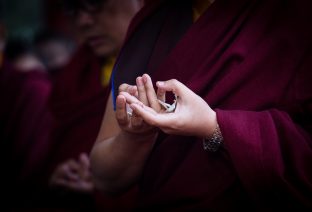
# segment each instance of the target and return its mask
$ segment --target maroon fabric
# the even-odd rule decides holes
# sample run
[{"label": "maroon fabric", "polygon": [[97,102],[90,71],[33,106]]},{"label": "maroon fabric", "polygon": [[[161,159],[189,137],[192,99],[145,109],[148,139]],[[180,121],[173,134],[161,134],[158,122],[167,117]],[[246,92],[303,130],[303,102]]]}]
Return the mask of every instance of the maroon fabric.
[{"label": "maroon fabric", "polygon": [[101,68],[99,61],[86,47],[77,52],[72,61],[64,70],[60,70],[53,79],[54,83],[52,96],[50,101],[52,110],[56,120],[54,125],[53,138],[56,147],[53,163],[54,165],[72,158],[77,159],[80,153],[89,153],[94,142],[101,124],[110,87],[103,87],[100,80]]},{"label": "maroon fabric", "polygon": [[3,150],[1,154],[1,166],[2,168],[1,181],[4,185],[2,190],[5,201],[2,203],[8,203],[14,200],[16,204],[12,207],[28,206],[34,204],[34,200],[38,197],[38,193],[42,187],[43,179],[41,174],[48,159],[50,148],[50,144],[49,140],[52,118],[47,105],[51,87],[50,79],[46,73],[38,70],[23,72],[16,70],[6,61],[0,72],[0,96],[1,100],[0,109],[0,136],[1,146]]},{"label": "maroon fabric", "polygon": [[[55,122],[53,126],[53,134],[52,141],[54,145],[48,170],[49,177],[58,165],[71,159],[78,160],[80,153],[89,153],[96,139],[102,120],[105,109],[106,102],[110,91],[110,87],[103,87],[100,80],[101,68],[100,62],[88,48],[82,47],[74,56],[72,62],[62,70],[59,70],[53,77],[53,90],[50,101],[51,110],[55,118]],[[75,193],[70,193],[63,196],[53,195],[51,198],[51,204],[58,205],[58,207],[72,207],[90,211],[94,209],[95,200],[93,196],[89,195],[82,195]]]},{"label": "maroon fabric", "polygon": [[[312,8],[311,1],[305,0],[232,0],[217,0],[197,22],[191,26],[171,51],[168,57],[156,64],[159,68],[151,73],[153,81],[176,78],[206,100],[209,105],[216,110],[219,124],[224,138],[224,146],[218,153],[210,153],[203,150],[201,138],[163,135],[159,137],[157,144],[147,163],[140,182],[140,209],[183,211],[189,210],[235,211],[243,209],[266,211],[273,209],[298,209],[303,211],[312,209],[312,144],[311,138],[312,130],[312,63],[311,48],[312,40],[311,15]],[[141,45],[149,38],[148,32],[142,33],[155,13],[160,13],[160,8],[151,10],[147,7],[151,14],[141,12],[142,17],[138,17],[118,58],[114,78],[115,89],[120,84],[119,80],[128,74],[121,64],[145,56],[136,54],[135,48],[129,55],[132,38],[139,39],[141,33]],[[161,31],[159,38],[165,33],[170,36],[170,28],[166,27],[168,31]],[[156,45],[165,45],[161,40],[157,40]],[[140,74],[148,70],[145,66]],[[159,61],[149,57],[149,61]],[[175,12],[177,6],[170,9]],[[174,31],[175,24],[171,23]],[[147,61],[141,61],[144,65]]]},{"label": "maroon fabric", "polygon": [[[63,70],[59,70],[53,78],[53,90],[50,101],[52,112],[55,117],[55,122],[53,128],[53,143],[54,145],[48,171],[49,175],[61,163],[73,158],[77,160],[81,153],[89,153],[95,141],[99,131],[103,117],[107,100],[110,93],[110,86],[103,87],[100,80],[101,66],[99,59],[86,47],[82,47],[73,58],[72,62]],[[87,211],[120,210],[125,211],[132,207],[133,202],[136,197],[136,190],[134,189],[122,196],[117,198],[108,197],[96,191],[91,195],[84,195],[74,192],[61,196],[50,191],[47,197],[52,199],[46,204],[59,208],[63,208],[72,210]]]}]

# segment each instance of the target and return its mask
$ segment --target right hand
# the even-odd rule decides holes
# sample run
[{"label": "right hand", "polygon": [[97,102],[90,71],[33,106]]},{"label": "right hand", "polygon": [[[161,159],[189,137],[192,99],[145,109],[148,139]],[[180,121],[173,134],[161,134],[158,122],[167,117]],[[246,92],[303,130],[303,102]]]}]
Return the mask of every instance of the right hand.
[{"label": "right hand", "polygon": [[129,133],[138,134],[153,134],[157,132],[157,128],[148,124],[139,116],[133,111],[129,116],[129,111],[126,111],[130,108],[127,105],[126,99],[130,99],[134,102],[142,103],[149,107],[153,108],[155,111],[159,111],[162,109],[160,105],[156,99],[164,99],[165,92],[158,91],[156,95],[151,78],[146,74],[141,77],[137,77],[136,81],[136,85],[122,84],[119,88],[119,94],[116,100],[116,118],[121,129]]},{"label": "right hand", "polygon": [[176,101],[177,103],[174,112],[167,112],[156,110],[152,107],[147,106],[139,101],[129,97],[130,96],[126,96],[127,101],[138,116],[142,118],[145,122],[151,125],[159,128],[163,131],[168,134],[183,135],[203,137],[209,137],[217,127],[217,122],[216,113],[207,103],[207,102],[179,81],[173,79],[168,81],[160,82],[156,82],[157,88],[163,91],[170,92],[174,93],[177,97]]}]

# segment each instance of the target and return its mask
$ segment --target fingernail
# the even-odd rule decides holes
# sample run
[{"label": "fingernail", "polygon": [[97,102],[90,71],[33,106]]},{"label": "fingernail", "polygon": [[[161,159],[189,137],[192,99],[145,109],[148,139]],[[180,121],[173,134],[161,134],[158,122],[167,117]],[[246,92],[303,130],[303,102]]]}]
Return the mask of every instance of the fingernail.
[{"label": "fingernail", "polygon": [[118,95],[116,101],[122,103],[124,102],[124,97],[122,95]]},{"label": "fingernail", "polygon": [[138,86],[142,86],[143,84],[142,77],[137,77],[136,81]]},{"label": "fingernail", "polygon": [[158,81],[157,84],[157,86],[164,86],[164,82],[160,81]]},{"label": "fingernail", "polygon": [[147,79],[148,79],[146,74],[144,74],[142,78],[144,85],[147,81]]},{"label": "fingernail", "polygon": [[136,86],[132,86],[130,90],[131,95],[134,95],[136,91]]}]

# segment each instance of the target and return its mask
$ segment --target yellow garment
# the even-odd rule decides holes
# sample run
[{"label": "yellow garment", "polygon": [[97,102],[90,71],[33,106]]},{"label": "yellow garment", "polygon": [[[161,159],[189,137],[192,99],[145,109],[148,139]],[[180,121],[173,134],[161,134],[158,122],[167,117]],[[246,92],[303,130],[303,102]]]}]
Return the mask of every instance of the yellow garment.
[{"label": "yellow garment", "polygon": [[101,82],[104,87],[108,86],[110,82],[111,75],[116,58],[112,57],[113,58],[108,58],[103,66],[101,70]]},{"label": "yellow garment", "polygon": [[208,8],[214,1],[215,0],[193,0],[193,8],[192,6],[193,12],[193,22],[196,22],[198,19]]}]

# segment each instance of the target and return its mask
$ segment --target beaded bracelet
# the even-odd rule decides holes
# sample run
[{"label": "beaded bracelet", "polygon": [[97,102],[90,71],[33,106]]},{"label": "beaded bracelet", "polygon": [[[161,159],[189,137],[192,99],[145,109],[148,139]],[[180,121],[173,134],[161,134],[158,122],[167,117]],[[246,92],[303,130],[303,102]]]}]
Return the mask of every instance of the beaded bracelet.
[{"label": "beaded bracelet", "polygon": [[203,139],[203,147],[205,151],[215,152],[219,149],[223,142],[223,137],[218,124],[217,125],[213,132],[211,136],[204,138]]}]

